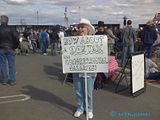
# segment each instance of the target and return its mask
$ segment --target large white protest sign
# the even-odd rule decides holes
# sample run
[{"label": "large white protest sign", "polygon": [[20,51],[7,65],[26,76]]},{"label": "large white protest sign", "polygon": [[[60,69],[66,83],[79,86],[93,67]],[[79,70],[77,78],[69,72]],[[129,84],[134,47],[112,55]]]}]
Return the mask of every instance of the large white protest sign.
[{"label": "large white protest sign", "polygon": [[78,73],[85,72],[89,73],[98,72],[107,72],[108,70],[108,53],[107,40],[108,42],[107,36],[101,35],[93,35],[91,36],[81,36],[65,37],[63,41],[62,42],[62,49],[63,53],[62,55],[63,69],[63,73]]},{"label": "large white protest sign", "polygon": [[134,94],[134,93],[139,91],[140,90],[144,88],[144,68],[145,70],[144,65],[144,54],[135,54],[137,55],[133,55],[132,58],[132,65],[131,63],[132,70],[132,74],[131,76],[132,80],[131,85],[132,83],[132,94]]}]

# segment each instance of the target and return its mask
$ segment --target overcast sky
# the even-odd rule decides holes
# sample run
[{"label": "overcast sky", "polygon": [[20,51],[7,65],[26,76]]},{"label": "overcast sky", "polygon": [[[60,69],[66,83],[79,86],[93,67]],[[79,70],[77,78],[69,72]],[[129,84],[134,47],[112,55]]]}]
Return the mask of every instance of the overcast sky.
[{"label": "overcast sky", "polygon": [[160,0],[0,0],[0,12],[1,16],[3,14],[8,15],[10,19],[9,24],[21,24],[21,23],[29,25],[30,24],[34,24],[36,25],[38,20],[38,24],[52,25],[59,24],[66,25],[64,18],[65,7],[67,7],[67,11],[68,23],[69,24],[77,23],[78,22],[80,18],[86,18],[90,20],[93,24],[98,22],[100,20],[104,21],[106,24],[110,23],[123,24],[123,17],[125,16],[133,21],[133,26],[136,27],[141,23],[146,23],[146,21],[153,18],[156,12],[160,12]]}]

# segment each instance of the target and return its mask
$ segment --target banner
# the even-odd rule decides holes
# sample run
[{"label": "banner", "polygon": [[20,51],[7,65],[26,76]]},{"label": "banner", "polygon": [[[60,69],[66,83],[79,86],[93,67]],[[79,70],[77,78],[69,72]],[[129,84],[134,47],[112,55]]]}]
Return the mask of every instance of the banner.
[{"label": "banner", "polygon": [[88,72],[86,73],[104,72],[108,72],[108,47],[107,40],[108,42],[107,36],[101,35],[94,35],[90,36],[81,36],[65,37],[63,41],[62,42],[62,50],[63,52],[62,57],[63,69],[63,73],[81,73]]}]

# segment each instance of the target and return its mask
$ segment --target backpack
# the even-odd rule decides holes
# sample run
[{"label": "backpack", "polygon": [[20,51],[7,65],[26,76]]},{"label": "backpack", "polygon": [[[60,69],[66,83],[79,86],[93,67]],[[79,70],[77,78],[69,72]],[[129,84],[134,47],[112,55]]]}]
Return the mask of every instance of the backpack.
[{"label": "backpack", "polygon": [[106,75],[105,77],[104,73],[97,73],[97,75],[96,79],[94,83],[94,89],[99,90],[97,89],[102,89],[104,85],[106,79]]}]

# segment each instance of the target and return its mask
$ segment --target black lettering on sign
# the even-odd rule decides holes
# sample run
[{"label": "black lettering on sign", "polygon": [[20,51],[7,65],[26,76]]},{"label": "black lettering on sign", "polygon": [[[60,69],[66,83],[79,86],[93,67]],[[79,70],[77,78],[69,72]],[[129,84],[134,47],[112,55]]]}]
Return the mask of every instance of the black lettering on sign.
[{"label": "black lettering on sign", "polygon": [[64,45],[74,45],[78,43],[78,41],[79,37],[67,37],[65,38],[64,39]]},{"label": "black lettering on sign", "polygon": [[97,66],[95,65],[70,65],[70,68],[69,66],[70,71],[93,71],[97,70]]},{"label": "black lettering on sign", "polygon": [[83,58],[76,58],[70,59],[70,56],[65,56],[64,58],[66,66],[67,65],[79,65],[94,64],[107,64],[108,62],[106,57],[97,57]]},{"label": "black lettering on sign", "polygon": [[103,54],[103,48],[102,50],[103,45],[102,44],[98,45],[100,44],[92,44],[94,45],[89,44],[91,45],[86,45],[72,46],[69,47],[69,51],[70,55],[74,55],[74,56],[78,55],[82,55],[95,54]]},{"label": "black lettering on sign", "polygon": [[98,44],[102,44],[102,40],[104,39],[104,36],[99,36],[101,37],[97,36],[82,36],[80,40],[81,40],[80,43],[81,44],[96,44],[94,43]]}]

